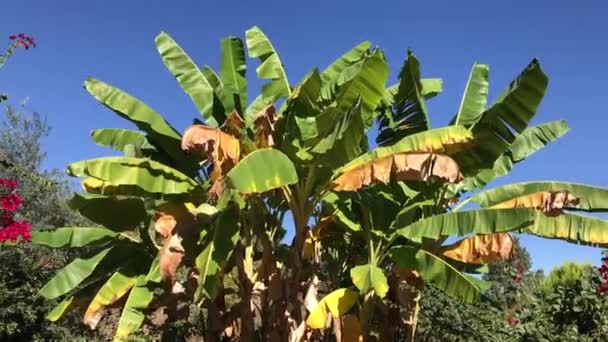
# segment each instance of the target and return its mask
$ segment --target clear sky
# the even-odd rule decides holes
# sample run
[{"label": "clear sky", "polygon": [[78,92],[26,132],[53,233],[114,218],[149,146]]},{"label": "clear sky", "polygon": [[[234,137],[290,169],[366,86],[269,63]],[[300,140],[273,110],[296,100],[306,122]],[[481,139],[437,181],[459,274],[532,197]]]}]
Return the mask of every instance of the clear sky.
[{"label": "clear sky", "polygon": [[[608,115],[605,103],[608,80],[608,46],[608,3],[604,1],[353,1],[130,1],[126,0],[82,1],[5,0],[0,11],[0,43],[9,34],[23,32],[36,38],[39,46],[31,52],[20,51],[0,73],[0,89],[10,94],[14,103],[29,96],[28,108],[46,114],[54,131],[44,144],[49,156],[46,167],[64,168],[68,162],[106,155],[109,151],[94,145],[89,138],[92,128],[132,126],[97,103],[83,90],[82,85],[87,76],[92,76],[117,86],[136,96],[164,115],[179,130],[184,130],[199,113],[163,65],[154,46],[154,38],[162,29],[171,34],[198,64],[219,65],[219,39],[228,35],[244,36],[244,31],[254,25],[260,26],[272,40],[294,85],[313,66],[323,67],[359,42],[368,39],[385,51],[391,67],[390,83],[394,82],[408,46],[412,48],[421,61],[423,76],[444,78],[444,94],[428,102],[433,126],[443,126],[456,111],[472,62],[490,63],[491,99],[495,97],[533,57],[538,57],[550,79],[548,92],[533,123],[566,118],[572,129],[565,137],[518,166],[511,175],[495,183],[554,179],[608,186]],[[558,242],[524,237],[523,242],[533,256],[534,267],[547,269],[566,260],[599,262],[600,250]],[[258,62],[251,61],[248,71],[250,100],[257,94],[254,68]]]}]

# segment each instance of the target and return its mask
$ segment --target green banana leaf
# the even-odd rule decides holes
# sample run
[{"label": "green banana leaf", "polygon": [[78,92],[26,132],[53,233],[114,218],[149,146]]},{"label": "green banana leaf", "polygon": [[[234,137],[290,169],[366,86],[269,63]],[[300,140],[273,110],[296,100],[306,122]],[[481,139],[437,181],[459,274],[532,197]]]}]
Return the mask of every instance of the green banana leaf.
[{"label": "green banana leaf", "polygon": [[68,170],[71,175],[81,177],[88,176],[109,182],[114,186],[123,186],[127,188],[133,188],[134,195],[140,195],[142,190],[147,193],[160,195],[183,194],[193,190],[198,185],[193,179],[178,171],[165,165],[152,160],[127,157],[104,157],[72,163],[68,165]]},{"label": "green banana leaf", "polygon": [[82,247],[91,244],[100,244],[111,240],[119,234],[109,229],[101,227],[63,227],[46,230],[37,230],[32,232],[32,242],[41,245],[54,248],[69,247]]},{"label": "green banana leaf", "polygon": [[225,97],[224,86],[217,73],[209,66],[205,64],[201,71],[206,79],[213,89],[214,91],[213,107],[212,109],[214,117],[221,117],[223,112],[224,117],[230,113],[225,109],[226,105],[223,103],[226,102]]},{"label": "green banana leaf", "polygon": [[493,206],[511,199],[539,192],[548,191],[559,191],[564,190],[569,192],[579,199],[579,204],[574,209],[592,212],[599,212],[608,211],[608,188],[595,187],[588,185],[576,183],[552,181],[542,181],[540,182],[526,182],[510,184],[494,188],[471,196],[470,200],[484,208]]},{"label": "green banana leaf", "polygon": [[533,225],[522,230],[522,232],[535,235],[546,238],[557,239],[563,240],[571,243],[606,248],[608,247],[608,220],[570,213],[566,213],[553,217],[545,215],[539,212],[537,214]]},{"label": "green banana leaf", "polygon": [[[422,87],[421,94],[425,100],[431,99],[439,94],[443,91],[443,80],[440,78],[422,78],[420,81]],[[386,88],[385,93],[383,97],[383,104],[387,105],[391,105],[394,101],[394,97],[397,93],[399,88],[399,82]]]},{"label": "green banana leaf", "polygon": [[349,51],[344,54],[325,69],[320,75],[323,85],[321,92],[324,99],[334,99],[335,93],[342,84],[350,80],[353,77],[347,75],[352,74],[347,71],[359,63],[365,56],[371,47],[371,42],[368,41],[364,41]]},{"label": "green banana leaf", "polygon": [[435,240],[447,236],[463,236],[471,234],[486,234],[524,229],[532,225],[534,221],[535,215],[534,209],[522,208],[515,208],[513,209],[484,209],[453,212],[432,216],[415,222],[405,227],[394,226],[397,234],[418,243],[422,242],[423,238],[427,238]]},{"label": "green banana leaf", "polygon": [[354,267],[350,270],[350,275],[354,285],[359,289],[362,294],[365,294],[372,289],[374,289],[376,296],[377,294],[380,298],[384,298],[389,289],[388,281],[382,269],[375,265],[371,264],[367,264]]},{"label": "green banana leaf", "polygon": [[294,165],[288,157],[278,150],[271,148],[257,150],[251,153],[241,160],[226,176],[229,185],[241,193],[247,194],[254,193],[260,193],[298,182],[298,177]]},{"label": "green banana leaf", "polygon": [[521,133],[505,153],[495,161],[491,169],[484,169],[475,175],[465,179],[465,181],[457,186],[459,189],[473,190],[482,188],[496,178],[508,174],[516,163],[522,161],[551,142],[555,141],[564,135],[569,131],[569,127],[563,119],[542,124],[528,128]]},{"label": "green banana leaf", "polygon": [[201,253],[196,257],[195,264],[199,273],[198,282],[198,287],[195,293],[195,301],[200,300],[203,293],[207,298],[214,299],[217,293],[217,274],[221,269],[222,265],[228,260],[233,251],[240,236],[240,228],[238,218],[238,208],[234,206],[229,206],[226,210],[222,211],[213,227],[212,234],[209,241]]},{"label": "green banana leaf", "polygon": [[134,286],[131,290],[123,308],[118,324],[115,336],[113,341],[123,341],[131,334],[140,328],[146,316],[140,311],[147,308],[152,301],[154,294],[147,286],[146,276],[142,275],[138,276]]},{"label": "green banana leaf", "polygon": [[406,136],[430,129],[430,122],[428,117],[427,108],[422,95],[422,88],[419,62],[412,52],[408,50],[408,56],[404,63],[399,75],[400,83],[397,91],[393,98],[392,110],[387,112],[380,118],[379,127],[379,133],[376,142],[381,146],[390,145]]},{"label": "green banana leaf", "polygon": [[168,70],[173,74],[182,88],[190,97],[199,111],[208,126],[215,127],[219,126],[224,121],[225,117],[221,116],[212,116],[218,114],[212,112],[212,108],[214,100],[214,93],[213,89],[198,67],[180,46],[165,32],[161,32],[155,39],[156,46],[161,57]]},{"label": "green banana leaf", "polygon": [[466,127],[470,127],[476,122],[477,122],[480,116],[486,109],[489,87],[489,66],[484,64],[479,64],[475,63],[472,68],[459,109],[454,119],[452,120],[454,125],[462,125]]},{"label": "green banana leaf", "polygon": [[338,77],[346,68],[359,61],[364,55],[371,47],[371,42],[367,41],[362,42],[344,54],[327,67],[321,74],[321,79],[325,82],[329,82],[334,79]]},{"label": "green banana leaf", "polygon": [[126,129],[106,128],[104,129],[97,129],[92,131],[92,140],[98,145],[112,148],[117,151],[123,151],[127,145],[133,145],[141,149],[157,150],[154,146],[148,142],[145,134],[137,131]]},{"label": "green banana leaf", "polygon": [[256,73],[260,79],[267,79],[271,81],[262,86],[261,94],[247,107],[245,118],[247,122],[252,122],[253,117],[269,104],[283,98],[291,96],[291,88],[281,61],[271,42],[263,32],[256,26],[255,26],[246,31],[246,41],[249,57],[259,59],[261,63],[256,69]]},{"label": "green banana leaf", "polygon": [[235,110],[242,114],[247,105],[246,63],[243,42],[238,37],[226,37],[221,42],[221,53],[220,76],[223,86],[223,90],[225,97],[224,105],[227,112],[231,112]]},{"label": "green banana leaf", "polygon": [[89,322],[89,320],[96,320],[95,316],[107,306],[115,303],[128,293],[130,289],[134,286],[137,279],[137,275],[133,273],[132,266],[126,266],[121,268],[116,272],[111,275],[108,279],[101,287],[91,301],[84,315],[84,322],[90,326],[94,323],[93,327],[97,324],[94,322]]},{"label": "green banana leaf", "polygon": [[447,154],[452,154],[466,147],[468,142],[472,140],[471,132],[467,129],[461,126],[450,126],[429,130],[411,135],[404,138],[390,146],[377,148],[354,159],[336,171],[335,175],[357,167],[373,160],[404,152],[429,152]]},{"label": "green banana leaf", "polygon": [[476,139],[476,143],[473,148],[463,152],[458,156],[457,160],[462,169],[469,170],[491,168],[496,160],[509,148],[519,133],[523,132],[536,112],[543,98],[549,80],[542,70],[539,61],[534,59],[518,77],[490,108],[481,114],[478,120],[471,128]]},{"label": "green banana leaf", "polygon": [[55,276],[40,289],[39,294],[47,299],[53,299],[58,297],[67,293],[76,287],[84,280],[91,275],[97,266],[102,260],[114,247],[108,247],[91,256],[81,257],[76,259],[55,274]]},{"label": "green banana leaf", "polygon": [[69,310],[74,302],[75,296],[70,296],[62,301],[53,308],[45,317],[48,321],[55,322],[62,318],[65,313],[69,312]]},{"label": "green banana leaf", "polygon": [[337,94],[335,101],[336,105],[329,108],[327,112],[321,117],[317,119],[317,126],[324,130],[331,129],[331,125],[340,119],[340,116],[344,114],[353,104],[359,98],[361,98],[362,104],[361,114],[366,127],[371,126],[375,117],[375,110],[382,99],[385,92],[385,86],[388,76],[388,66],[385,57],[381,51],[377,50],[349,68],[352,73],[348,82],[344,82]]},{"label": "green banana leaf", "polygon": [[77,210],[83,216],[96,223],[117,231],[133,229],[139,226],[139,224],[147,219],[147,215],[143,200],[138,197],[112,196],[107,196],[95,194],[79,193],[81,194],[75,194],[68,204],[73,210]]},{"label": "green banana leaf", "polygon": [[416,270],[420,275],[424,281],[432,284],[445,292],[452,297],[468,302],[475,302],[479,298],[481,290],[476,282],[459,271],[444,260],[433,254],[424,250],[409,246],[399,246],[391,249],[389,253],[392,260],[398,265],[403,268]]},{"label": "green banana leaf", "polygon": [[103,82],[90,78],[85,83],[85,89],[100,102],[120,116],[132,122],[141,130],[147,133],[147,139],[155,146],[163,150],[175,161],[182,167],[188,170],[192,169],[193,162],[187,160],[181,148],[181,137],[179,133],[166,122],[164,118],[142,102],[121,90]]}]

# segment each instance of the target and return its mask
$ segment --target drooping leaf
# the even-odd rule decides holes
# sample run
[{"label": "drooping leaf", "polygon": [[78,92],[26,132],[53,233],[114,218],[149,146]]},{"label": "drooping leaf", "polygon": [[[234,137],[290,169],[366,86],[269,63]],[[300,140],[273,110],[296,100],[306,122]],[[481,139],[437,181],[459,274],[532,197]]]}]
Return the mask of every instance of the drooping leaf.
[{"label": "drooping leaf", "polygon": [[204,125],[196,124],[188,128],[184,134],[182,141],[182,149],[185,151],[198,153],[202,157],[207,159],[212,162],[224,172],[228,170],[237,163],[241,155],[240,141],[233,136],[216,129],[211,128]]},{"label": "drooping leaf", "polygon": [[58,321],[68,310],[72,305],[74,301],[75,297],[74,296],[70,296],[62,301],[53,308],[45,317],[48,321],[54,322]]},{"label": "drooping leaf", "polygon": [[92,131],[91,135],[93,141],[99,145],[110,147],[118,151],[124,151],[125,147],[130,144],[135,146],[141,149],[156,150],[156,148],[148,142],[145,134],[141,132],[127,129],[109,128],[97,129]]},{"label": "drooping leaf", "polygon": [[264,108],[282,98],[290,97],[291,93],[291,89],[284,69],[280,59],[272,44],[265,34],[256,26],[255,26],[246,31],[246,43],[250,57],[259,59],[261,63],[255,70],[259,78],[271,80],[262,86],[261,94],[250,104],[246,111],[246,121],[251,123],[250,117],[258,113]]},{"label": "drooping leaf", "polygon": [[123,341],[132,333],[139,329],[143,323],[145,316],[142,312],[142,310],[148,308],[153,298],[154,294],[146,285],[147,283],[145,275],[140,275],[137,279],[133,287],[130,292],[121,314],[115,336],[113,341]]},{"label": "drooping leaf", "polygon": [[512,256],[513,248],[513,239],[509,233],[497,233],[485,235],[475,235],[461,240],[442,249],[442,255],[451,259],[466,263],[481,264],[485,264],[507,259]]},{"label": "drooping leaf", "polygon": [[257,150],[248,155],[239,162],[227,175],[227,179],[232,187],[240,192],[245,194],[254,193],[260,193],[298,182],[298,177],[294,165],[288,157],[278,150],[270,148]]},{"label": "drooping leaf", "polygon": [[73,197],[68,203],[71,208],[90,220],[113,230],[126,230],[135,228],[148,217],[142,199],[138,197],[112,196],[108,196],[95,194],[77,193]]},{"label": "drooping leaf", "polygon": [[225,98],[224,104],[226,112],[231,112],[235,110],[243,114],[243,110],[247,105],[246,63],[243,42],[238,37],[227,37],[222,40],[221,45],[220,77],[223,85],[223,91]]},{"label": "drooping leaf", "polygon": [[230,206],[220,213],[213,227],[211,238],[203,250],[198,256],[195,261],[196,266],[199,273],[198,280],[198,287],[195,294],[196,301],[200,299],[202,294],[211,299],[215,298],[217,290],[217,274],[223,265],[228,259],[232,253],[240,236],[240,227],[238,221],[238,212],[234,206]]},{"label": "drooping leaf", "polygon": [[[423,78],[419,81],[421,81],[422,89],[422,95],[425,100],[435,97],[443,91],[443,80],[440,78]],[[391,105],[394,101],[394,97],[397,93],[399,88],[399,83],[387,87],[385,93],[383,97],[383,105]]]},{"label": "drooping leaf", "polygon": [[83,322],[86,325],[91,329],[95,329],[101,318],[102,318],[105,307],[110,305],[121,299],[131,288],[135,283],[137,279],[128,268],[122,268],[122,269],[114,273],[99,290],[90,303],[84,315]]},{"label": "drooping leaf", "polygon": [[91,244],[98,244],[106,242],[112,239],[118,235],[116,232],[106,228],[98,227],[64,227],[46,230],[36,230],[32,232],[32,242],[42,245],[54,248],[69,247],[82,247]]},{"label": "drooping leaf", "polygon": [[350,275],[354,285],[359,289],[363,295],[373,289],[380,298],[384,298],[389,288],[387,279],[382,269],[375,265],[371,264],[367,264],[354,267],[350,270]]},{"label": "drooping leaf", "polygon": [[465,128],[460,126],[450,126],[417,133],[406,137],[391,146],[377,148],[356,158],[336,171],[335,174],[342,173],[374,160],[400,153],[411,152],[425,152],[451,155],[470,146],[472,139],[471,132]]},{"label": "drooping leaf", "polygon": [[608,220],[587,216],[570,213],[564,213],[557,216],[548,216],[539,211],[534,220],[534,224],[522,230],[523,233],[527,233],[547,238],[564,240],[571,243],[585,245],[598,246],[604,248],[608,248]]},{"label": "drooping leaf", "polygon": [[522,161],[551,142],[556,140],[568,132],[569,127],[563,119],[542,124],[528,128],[518,135],[507,151],[496,160],[491,169],[484,169],[475,175],[466,178],[461,187],[467,190],[474,190],[483,187],[496,178],[508,174],[515,164]]},{"label": "drooping leaf", "polygon": [[424,281],[432,284],[438,288],[444,291],[451,296],[469,302],[473,302],[478,299],[481,291],[477,284],[439,257],[427,251],[409,246],[399,246],[391,249],[390,254],[391,259],[400,267],[415,270],[420,274]]},{"label": "drooping leaf", "polygon": [[185,254],[185,250],[182,244],[182,238],[179,234],[174,234],[167,238],[166,238],[162,248],[159,253],[159,268],[162,279],[167,281],[171,284],[175,283],[177,270]]},{"label": "drooping leaf", "polygon": [[273,104],[256,115],[253,125],[255,135],[254,140],[255,145],[259,148],[266,148],[271,147],[275,145],[273,134],[274,134],[275,124],[277,119],[276,114],[276,110]]},{"label": "drooping leaf", "polygon": [[485,208],[495,206],[501,203],[528,195],[549,191],[566,191],[576,197],[579,201],[578,205],[568,208],[592,212],[597,211],[608,211],[608,189],[599,187],[575,183],[552,181],[543,181],[541,182],[527,182],[510,184],[494,188],[477,194],[471,197],[471,201]]},{"label": "drooping leaf", "polygon": [[379,125],[379,134],[376,141],[380,146],[390,145],[399,140],[409,135],[430,129],[430,125],[427,108],[422,93],[422,86],[420,74],[420,66],[418,61],[411,51],[408,51],[408,56],[399,75],[400,82],[396,93],[393,98],[393,109],[388,114],[381,117]]},{"label": "drooping leaf", "polygon": [[332,292],[319,301],[319,304],[315,307],[306,320],[307,325],[312,329],[324,329],[326,324],[328,311],[333,315],[331,316],[338,318],[348,312],[355,304],[358,298],[358,292],[349,289],[341,288],[343,289],[338,289]]},{"label": "drooping leaf", "polygon": [[500,232],[506,232],[525,228],[530,226],[534,221],[535,213],[534,209],[520,208],[512,209],[490,209],[472,210],[452,212],[432,216],[415,222],[405,227],[394,227],[397,229],[396,233],[413,241],[420,243],[424,237],[435,240],[447,236],[464,236],[470,234],[488,234]]},{"label": "drooping leaf", "polygon": [[156,146],[160,148],[165,152],[184,169],[192,169],[192,164],[186,160],[184,155],[180,148],[181,138],[177,131],[166,122],[164,118],[142,102],[121,90],[103,82],[90,78],[85,83],[85,89],[100,102],[120,116],[132,122],[141,130],[147,133],[147,139]]},{"label": "drooping leaf", "polygon": [[515,140],[517,136],[525,130],[537,110],[544,95],[549,80],[542,70],[538,61],[535,58],[490,108],[484,112],[471,128],[476,142],[472,148],[460,154],[457,159],[462,168],[467,170],[491,168],[494,163],[509,147]]},{"label": "drooping leaf", "polygon": [[213,113],[212,109],[214,98],[214,93],[213,89],[198,67],[178,44],[165,32],[161,32],[156,38],[155,41],[158,51],[164,63],[169,70],[175,77],[182,88],[190,97],[205,120],[211,127],[216,127],[223,122],[224,116],[213,117],[219,113]]},{"label": "drooping leaf", "polygon": [[426,153],[399,153],[368,162],[343,173],[333,181],[333,191],[355,191],[365,186],[373,184],[388,184],[392,178],[399,181],[426,181],[431,177],[435,177],[444,182],[457,183],[462,180],[462,175],[459,170],[458,164],[452,159],[446,155]]},{"label": "drooping leaf", "polygon": [[90,275],[101,261],[113,248],[109,247],[102,250],[97,253],[90,256],[80,257],[76,259],[55,274],[55,276],[40,289],[39,294],[48,299],[53,299],[69,292],[77,286]]},{"label": "drooping leaf", "polygon": [[139,195],[143,191],[152,194],[162,195],[179,194],[187,193],[196,187],[197,183],[189,177],[182,173],[172,168],[152,160],[127,157],[103,157],[101,158],[86,160],[69,164],[68,169],[71,175],[81,177],[90,176],[104,181],[108,181],[117,186],[122,186],[126,188],[134,188],[134,194]]},{"label": "drooping leaf", "polygon": [[468,80],[465,89],[458,112],[453,120],[453,124],[468,127],[472,126],[479,119],[481,114],[486,110],[489,84],[489,66],[484,64],[479,64],[475,63],[473,66]]}]

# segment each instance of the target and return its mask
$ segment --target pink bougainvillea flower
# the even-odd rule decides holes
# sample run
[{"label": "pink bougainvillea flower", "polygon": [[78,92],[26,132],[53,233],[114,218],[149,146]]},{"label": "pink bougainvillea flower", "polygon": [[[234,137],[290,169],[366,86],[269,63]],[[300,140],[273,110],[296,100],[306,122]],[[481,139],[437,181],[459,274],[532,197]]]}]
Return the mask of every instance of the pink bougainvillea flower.
[{"label": "pink bougainvillea flower", "polygon": [[0,187],[3,187],[10,190],[15,189],[18,185],[17,181],[3,178],[0,178]]},{"label": "pink bougainvillea flower", "polygon": [[29,224],[25,221],[16,221],[10,225],[0,230],[0,242],[11,241],[17,241],[20,236],[23,240],[30,241],[32,237],[31,234],[31,228]]},{"label": "pink bougainvillea flower", "polygon": [[13,44],[18,47],[24,47],[27,51],[31,47],[35,47],[35,42],[33,37],[25,35],[24,33],[20,33],[16,35],[10,35],[8,39],[15,40]]},{"label": "pink bougainvillea flower", "polygon": [[22,200],[19,196],[19,195],[14,193],[10,193],[0,198],[0,209],[2,209],[9,212],[13,212],[17,210],[21,205],[22,204]]}]

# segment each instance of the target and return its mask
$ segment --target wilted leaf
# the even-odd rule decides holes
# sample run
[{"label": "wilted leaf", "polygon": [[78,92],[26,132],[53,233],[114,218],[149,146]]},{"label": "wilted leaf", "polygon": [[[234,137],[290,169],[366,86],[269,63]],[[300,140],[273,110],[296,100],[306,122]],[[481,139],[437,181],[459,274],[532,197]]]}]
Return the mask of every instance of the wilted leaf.
[{"label": "wilted leaf", "polygon": [[163,279],[171,283],[175,282],[177,269],[178,268],[185,253],[185,251],[182,245],[182,239],[179,235],[175,234],[166,239],[160,252],[159,266],[161,275]]},{"label": "wilted leaf", "polygon": [[186,130],[182,138],[182,149],[186,151],[199,153],[203,157],[214,163],[215,167],[220,167],[222,171],[226,172],[237,163],[240,157],[240,145],[239,140],[232,136],[219,130],[215,129],[199,124],[195,124]]},{"label": "wilted leaf", "polygon": [[105,307],[114,303],[124,296],[131,288],[135,284],[137,277],[125,275],[124,269],[113,274],[100,289],[89,305],[86,311],[82,322],[91,329],[95,329],[103,315],[103,312]]},{"label": "wilted leaf", "polygon": [[339,317],[343,315],[351,309],[357,301],[358,297],[358,292],[351,290],[342,288],[334,291],[324,297],[312,311],[306,321],[307,325],[312,329],[324,329],[326,324],[328,311],[335,317]]},{"label": "wilted leaf", "polygon": [[534,208],[543,212],[549,215],[557,215],[562,213],[564,208],[574,208],[579,204],[580,200],[568,191],[543,191],[522,196],[497,204],[491,207],[493,209],[520,208]]},{"label": "wilted leaf", "polygon": [[355,315],[350,314],[343,317],[342,322],[342,342],[363,342],[363,332],[360,323],[358,319]]},{"label": "wilted leaf", "polygon": [[453,183],[457,183],[462,180],[462,175],[459,170],[458,164],[450,157],[446,155],[427,153],[400,153],[374,160],[347,171],[346,171],[333,181],[335,191],[355,191],[365,186],[382,183],[386,184],[390,182],[392,177],[400,181],[426,181],[432,176],[436,177],[445,182]]},{"label": "wilted leaf", "polygon": [[222,127],[222,129],[230,135],[238,139],[242,138],[245,127],[245,122],[242,118],[237,111],[233,111],[227,118]]},{"label": "wilted leaf", "polygon": [[491,263],[510,258],[513,251],[513,239],[509,233],[497,233],[486,235],[475,235],[461,240],[443,249],[442,254],[447,257],[465,263],[482,264]]},{"label": "wilted leaf", "polygon": [[270,147],[274,146],[274,141],[273,137],[274,129],[274,125],[277,119],[276,116],[276,110],[274,105],[270,105],[261,112],[255,116],[254,125],[255,134],[254,141],[255,145],[259,148],[263,148]]},{"label": "wilted leaf", "polygon": [[332,216],[327,216],[321,218],[319,222],[314,228],[310,230],[308,235],[305,240],[302,252],[302,257],[305,259],[311,258],[316,244],[319,244],[321,239],[324,237],[327,227],[331,224],[335,222],[335,218]]}]

